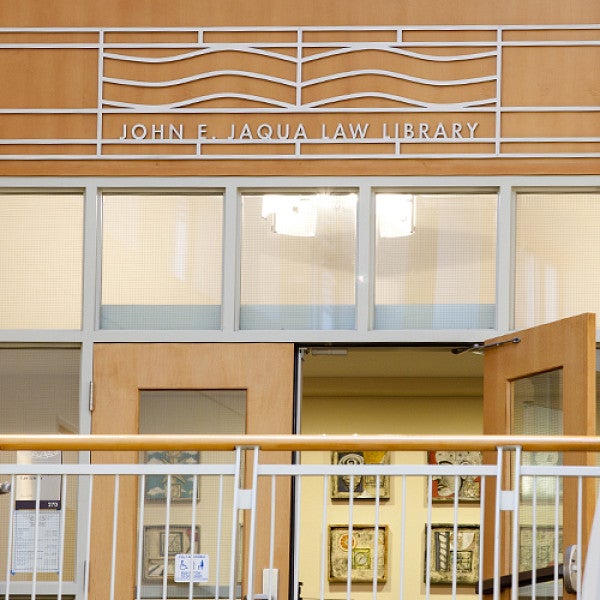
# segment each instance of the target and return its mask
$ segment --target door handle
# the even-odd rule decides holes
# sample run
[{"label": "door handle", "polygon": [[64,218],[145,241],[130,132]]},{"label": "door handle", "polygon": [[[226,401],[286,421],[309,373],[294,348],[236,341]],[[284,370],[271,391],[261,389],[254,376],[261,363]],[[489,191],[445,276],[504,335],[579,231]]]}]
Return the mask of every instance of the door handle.
[{"label": "door handle", "polygon": [[11,483],[9,482],[3,482],[1,483],[0,484],[0,494],[8,494],[11,490]]},{"label": "door handle", "polygon": [[577,592],[577,545],[571,545],[565,548],[563,567],[563,580],[565,591],[572,594]]}]

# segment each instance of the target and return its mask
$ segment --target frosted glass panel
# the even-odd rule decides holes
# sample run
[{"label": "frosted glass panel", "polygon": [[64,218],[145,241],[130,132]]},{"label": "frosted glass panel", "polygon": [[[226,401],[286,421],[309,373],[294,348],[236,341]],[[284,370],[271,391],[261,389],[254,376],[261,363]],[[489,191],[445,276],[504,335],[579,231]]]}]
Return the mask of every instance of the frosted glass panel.
[{"label": "frosted glass panel", "polygon": [[[562,562],[562,484],[556,477],[546,476],[522,477],[519,533],[520,537],[520,571],[544,567],[554,563],[558,551],[559,562]],[[555,370],[518,380],[512,383],[513,404],[512,417],[512,432],[516,435],[563,435],[563,391],[561,370]],[[541,466],[562,464],[561,452],[523,452],[523,464]],[[558,545],[555,544],[558,531]]]},{"label": "frosted glass panel", "polygon": [[600,279],[595,276],[600,259],[600,193],[519,193],[516,200],[516,263],[515,286],[515,328],[527,328],[535,325],[586,312],[600,312]]},{"label": "frosted glass panel", "polygon": [[79,193],[0,193],[0,319],[0,329],[79,329],[81,325],[82,301],[83,213],[83,195]]},{"label": "frosted glass panel", "polygon": [[241,286],[240,329],[355,329],[355,313],[356,194],[346,192],[322,194],[309,193],[261,194],[245,194],[242,198]]},{"label": "frosted glass panel", "polygon": [[[69,435],[79,433],[79,390],[81,353],[78,347],[0,347],[0,433],[25,436],[35,434]],[[64,514],[66,530],[62,565],[62,581],[74,581],[77,563],[76,527],[78,518],[77,507],[78,482],[76,477],[67,477],[65,493],[51,499],[60,501],[60,511],[46,510],[43,495],[40,499],[41,512],[50,515]],[[0,482],[11,481],[11,475],[2,472],[2,463],[10,465],[9,473],[15,463],[31,464],[48,460],[65,463],[78,463],[78,453],[74,451],[23,451],[0,451]],[[10,499],[9,495],[0,497],[0,558],[2,564],[7,565],[7,548],[9,548]],[[59,582],[58,573],[37,573],[37,582]],[[10,575],[10,582],[32,581],[34,576],[31,572]],[[31,511],[36,505],[30,500],[21,500],[12,506]],[[16,481],[16,490],[23,482]]]},{"label": "frosted glass panel", "polygon": [[[375,194],[376,232],[374,329],[491,328],[495,327],[496,263],[496,218],[497,194],[409,194],[399,191],[394,202],[394,192],[386,191]],[[410,204],[414,210],[414,215],[406,215]]]},{"label": "frosted glass panel", "polygon": [[[209,555],[208,581],[194,585],[193,598],[228,597],[232,536],[238,536],[238,549],[241,553],[242,519],[232,531],[231,517],[234,497],[233,476],[201,475],[174,475],[169,479],[163,475],[147,475],[144,482],[144,515],[143,532],[144,546],[142,568],[143,598],[163,598],[164,541],[162,537],[167,519],[167,503],[170,527],[169,535],[176,543],[173,548],[169,547],[169,570],[174,562],[176,553],[189,552],[192,545],[192,523],[196,532],[194,536],[196,552]],[[242,435],[246,429],[246,390],[142,390],[140,394],[139,432],[143,434],[185,434]],[[141,459],[148,464],[170,464],[183,465],[229,463],[234,461],[234,453],[214,451],[161,451],[143,452]],[[168,598],[188,598],[190,591],[189,583],[176,583],[168,570]],[[241,574],[238,570],[236,586],[239,590]]]},{"label": "frosted glass panel", "polygon": [[105,193],[103,197],[102,224],[103,239],[101,328],[110,329],[219,329],[221,325],[223,212],[223,199],[221,194],[172,193],[136,194]]}]

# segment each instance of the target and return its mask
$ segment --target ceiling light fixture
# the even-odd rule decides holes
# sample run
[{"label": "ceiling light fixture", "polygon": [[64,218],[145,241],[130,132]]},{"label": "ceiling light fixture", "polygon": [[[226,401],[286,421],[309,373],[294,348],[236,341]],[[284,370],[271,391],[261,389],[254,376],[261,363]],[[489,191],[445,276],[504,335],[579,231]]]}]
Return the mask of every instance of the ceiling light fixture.
[{"label": "ceiling light fixture", "polygon": [[[261,216],[265,219],[270,220],[273,233],[297,237],[315,237],[317,232],[317,220],[321,211],[335,211],[349,209],[353,209],[356,203],[356,194],[266,194],[262,197]],[[320,217],[328,218],[330,216],[326,214]]]},{"label": "ceiling light fixture", "polygon": [[386,193],[378,193],[376,196],[376,211],[377,231],[379,238],[393,238],[409,236],[413,234],[415,230],[415,206],[414,195],[410,194]]},{"label": "ceiling light fixture", "polygon": [[317,214],[317,208],[314,197],[308,196],[269,194],[262,197],[262,218],[271,219],[273,233],[297,237],[312,237],[316,236]]}]

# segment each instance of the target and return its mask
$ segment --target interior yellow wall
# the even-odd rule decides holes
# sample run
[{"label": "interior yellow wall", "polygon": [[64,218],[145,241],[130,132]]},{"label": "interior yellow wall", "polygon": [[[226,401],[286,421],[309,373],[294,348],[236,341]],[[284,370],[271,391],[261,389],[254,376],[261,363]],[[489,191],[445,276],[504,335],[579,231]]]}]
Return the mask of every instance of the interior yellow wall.
[{"label": "interior yellow wall", "polygon": [[[480,434],[482,430],[482,397],[478,390],[480,381],[473,381],[469,392],[462,386],[463,395],[452,397],[448,379],[423,379],[421,388],[428,396],[403,396],[401,381],[395,395],[391,395],[385,381],[371,380],[371,395],[357,397],[303,396],[301,429],[304,434],[386,434]],[[323,480],[315,477],[303,479],[301,492],[300,553],[299,580],[303,582],[302,592],[303,598],[318,598],[320,593],[323,504]],[[406,478],[406,493],[404,577],[404,597],[414,599],[425,598],[424,569],[424,533],[427,520],[426,478]],[[400,598],[400,585],[402,501],[402,481],[392,479],[390,499],[380,503],[379,523],[389,527],[388,581],[378,587],[378,598]],[[333,500],[326,497],[326,525],[349,524],[348,501]],[[362,501],[353,503],[353,524],[374,523],[374,503]],[[459,506],[458,522],[464,524],[479,523],[479,504]],[[393,452],[391,463],[426,463],[426,452]],[[453,522],[453,506],[438,505],[432,507],[432,523]],[[346,584],[327,583],[327,565],[325,565],[325,598],[346,598]],[[352,597],[357,599],[372,597],[372,584],[353,584]],[[303,453],[302,463],[330,462],[327,452]],[[437,598],[450,598],[450,587],[436,587],[433,592]],[[472,586],[459,589],[467,597],[474,593]],[[318,381],[313,381],[305,386],[312,390],[319,389]],[[386,396],[378,396],[378,388],[386,392]],[[411,377],[410,388],[416,381]]]}]

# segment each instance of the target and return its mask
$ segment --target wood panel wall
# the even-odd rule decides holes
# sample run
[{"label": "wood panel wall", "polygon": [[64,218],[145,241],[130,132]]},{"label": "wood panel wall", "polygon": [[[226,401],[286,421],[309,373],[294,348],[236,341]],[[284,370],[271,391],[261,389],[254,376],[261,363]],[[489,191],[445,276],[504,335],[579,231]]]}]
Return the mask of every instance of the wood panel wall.
[{"label": "wood panel wall", "polygon": [[[600,18],[600,5],[593,0],[554,3],[538,0],[483,3],[477,0],[443,3],[431,0],[409,0],[402,2],[344,0],[296,2],[285,0],[244,3],[228,0],[158,0],[151,2],[112,0],[66,0],[41,5],[34,0],[15,3],[0,0],[0,28],[13,28],[0,31],[0,44],[66,39],[94,43],[97,33],[64,34],[15,32],[14,28],[107,27],[256,27],[317,26],[330,27],[424,25],[527,25],[596,24]],[[458,158],[429,158],[410,155],[423,150],[420,144],[407,145],[404,158],[319,159],[332,148],[315,146],[311,159],[258,160],[212,159],[154,159],[147,147],[138,149],[148,154],[148,159],[134,160],[122,159],[46,160],[42,157],[56,151],[34,140],[48,138],[95,138],[97,125],[96,114],[0,114],[0,139],[32,139],[28,152],[39,157],[34,160],[0,160],[0,176],[46,175],[69,176],[117,176],[126,175],[183,176],[362,175],[379,176],[404,175],[597,174],[600,169],[600,157],[573,157],[573,153],[597,153],[600,143],[593,141],[576,147],[567,140],[554,147],[570,156],[477,158],[470,145],[438,145],[436,153],[462,152]],[[502,59],[502,106],[599,106],[600,93],[600,46],[573,46],[552,47],[520,46],[505,49]],[[0,51],[0,108],[58,108],[85,107],[95,110],[98,100],[98,72],[97,49],[28,49],[4,47]],[[503,135],[516,138],[552,136],[600,138],[600,113],[582,111],[558,114],[541,111],[503,115]],[[344,94],[361,85],[372,86],[374,81],[368,77],[332,83],[331,93]],[[414,120],[451,124],[451,116],[405,114],[392,121]],[[118,136],[123,119],[107,115],[102,125],[104,138]],[[556,39],[557,32],[514,32],[514,41]],[[540,144],[515,142],[504,149],[531,155],[540,152]],[[494,135],[494,115],[480,117],[478,135],[487,138]],[[600,30],[560,33],[561,39],[599,39]],[[70,153],[93,156],[96,150],[92,145],[65,145]],[[313,115],[285,115],[292,128],[302,122],[310,126]],[[379,130],[389,115],[367,114],[368,123]],[[473,93],[493,94],[494,82],[473,85]],[[115,76],[140,73],[140,65],[129,65],[125,69],[114,67]],[[460,66],[447,63],[443,77],[461,77]],[[450,98],[448,88],[440,88],[430,100],[441,103]],[[339,152],[371,151],[368,145],[347,144]],[[145,92],[132,88],[126,94],[130,100],[143,102]],[[334,114],[317,120],[333,131],[337,121]],[[224,128],[230,125],[225,116],[214,117],[211,126]],[[4,155],[20,154],[22,147],[0,146]],[[185,147],[166,144],[159,150],[165,155]],[[103,148],[107,154],[120,154],[117,145]],[[282,93],[276,84],[267,83],[270,94]],[[192,126],[196,119],[187,116],[177,120]],[[169,90],[160,90],[164,101],[170,101]],[[495,32],[481,32],[481,39],[486,41]],[[435,78],[435,64],[424,75]],[[260,116],[246,119],[253,125],[259,124]],[[106,33],[107,38],[118,40],[118,33]],[[440,32],[450,40],[457,32]],[[469,116],[459,114],[455,120],[465,122]],[[151,117],[129,122],[153,122]],[[319,69],[315,62],[314,76],[318,77]],[[105,61],[106,69],[114,68],[109,61]],[[234,118],[239,127],[246,121]],[[165,76],[178,77],[175,70]],[[419,32],[410,34],[418,41]],[[264,154],[272,150],[265,144]],[[181,33],[182,40],[191,34]]]}]

